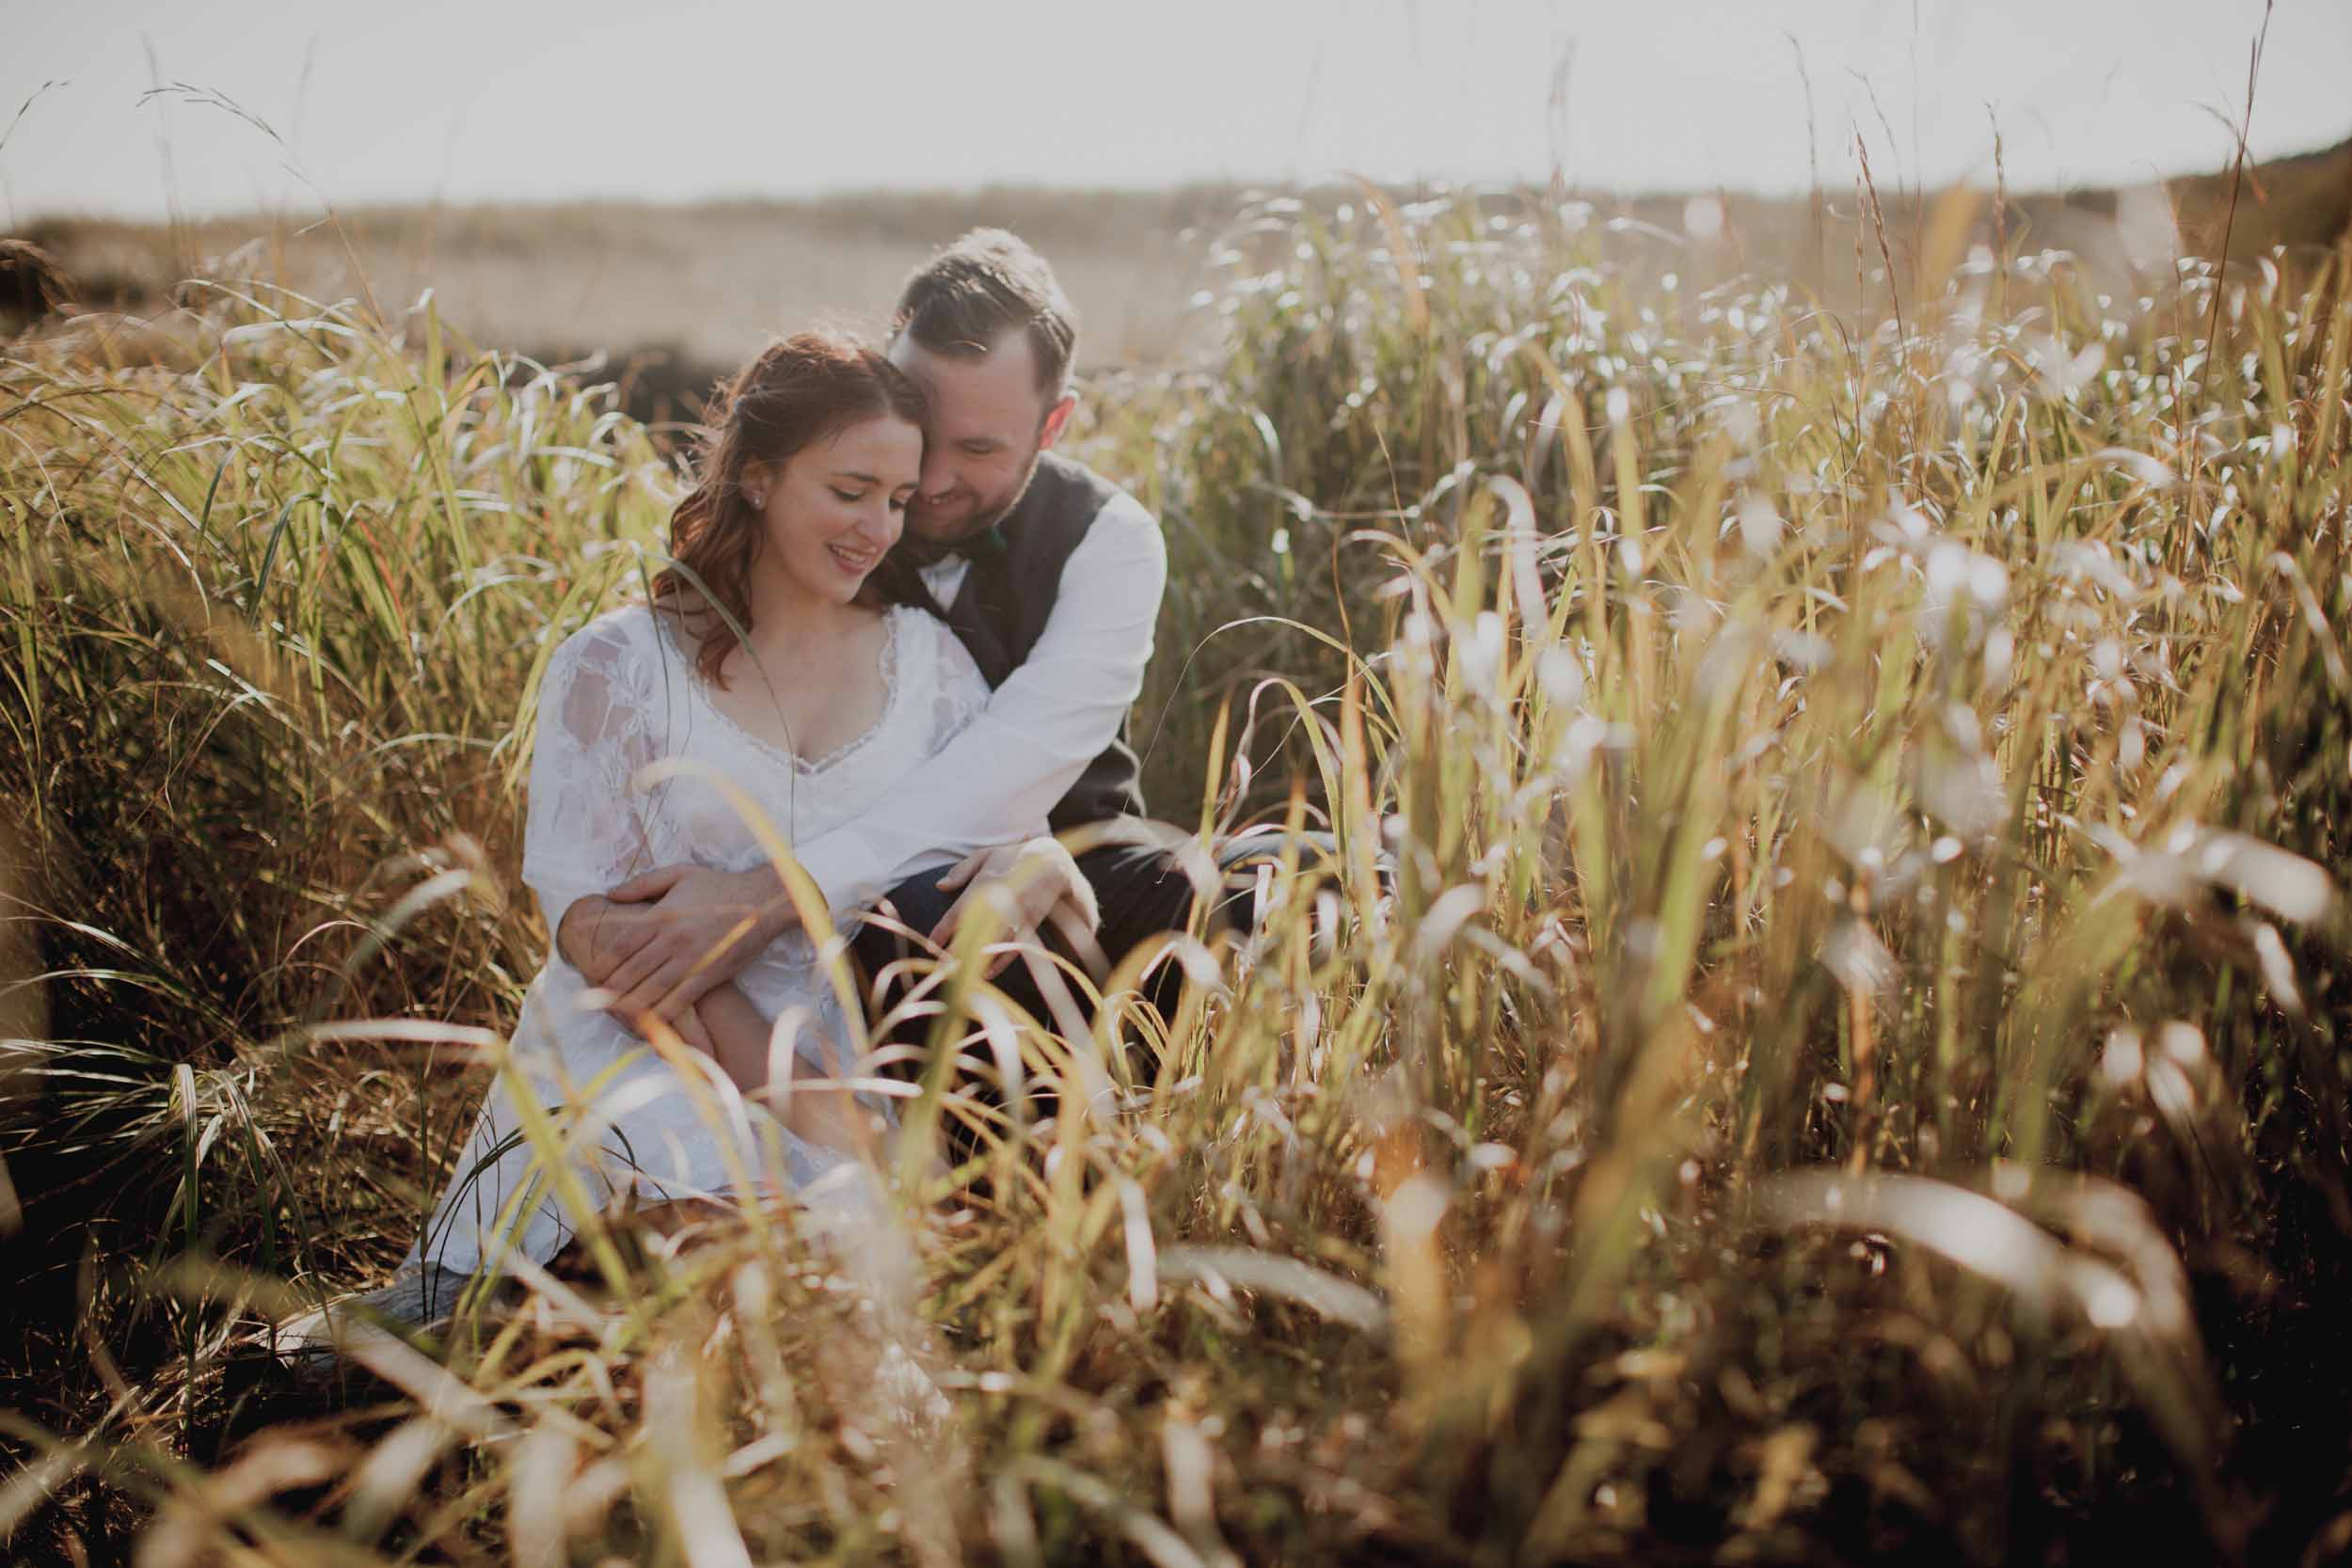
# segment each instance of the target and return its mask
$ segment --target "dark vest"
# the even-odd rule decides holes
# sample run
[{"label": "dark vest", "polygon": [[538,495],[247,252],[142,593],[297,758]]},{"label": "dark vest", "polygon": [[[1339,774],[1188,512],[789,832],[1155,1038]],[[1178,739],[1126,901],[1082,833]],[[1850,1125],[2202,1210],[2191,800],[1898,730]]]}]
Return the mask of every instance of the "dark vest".
[{"label": "dark vest", "polygon": [[[1057,600],[1064,567],[1104,507],[1120,490],[1082,465],[1050,452],[1044,453],[1023,498],[998,526],[1008,545],[1002,553],[972,559],[946,617],[993,688],[1002,685],[1032,652]],[[1089,764],[1048,816],[1055,832],[1120,816],[1144,815],[1137,759],[1125,741],[1126,721],[1123,718],[1118,735],[1104,752]]]}]

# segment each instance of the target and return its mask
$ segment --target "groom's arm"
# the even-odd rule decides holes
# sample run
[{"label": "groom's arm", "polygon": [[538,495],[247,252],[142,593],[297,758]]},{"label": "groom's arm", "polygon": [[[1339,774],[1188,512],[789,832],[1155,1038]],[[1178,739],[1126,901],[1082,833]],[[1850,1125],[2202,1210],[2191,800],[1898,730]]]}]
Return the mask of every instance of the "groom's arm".
[{"label": "groom's arm", "polygon": [[572,900],[557,919],[554,933],[558,949],[589,983],[614,993],[606,1010],[634,1030],[643,1013],[655,1012],[675,1024],[707,990],[736,976],[754,957],[798,921],[772,869],[733,873],[688,864],[674,864],[644,873],[600,894],[583,895]]},{"label": "groom's arm", "polygon": [[1025,839],[1114,738],[1141,689],[1167,575],[1166,548],[1155,518],[1122,492],[1108,501],[1064,566],[1054,608],[1029,657],[994,690],[981,714],[944,749],[914,768],[853,820],[795,849],[836,916],[869,905],[925,863]]},{"label": "groom's arm", "polygon": [[[1157,520],[1123,492],[1110,499],[1065,564],[1055,605],[1035,647],[962,734],[884,793],[852,822],[795,849],[836,918],[868,906],[924,863],[1027,838],[1089,764],[1109,745],[1141,689],[1168,569]],[[583,896],[559,921],[558,943],[586,978],[618,995],[611,1010],[627,1018],[652,1009],[669,1016],[726,978],[797,921],[772,866],[740,872],[668,867],[612,890],[623,902]]]}]

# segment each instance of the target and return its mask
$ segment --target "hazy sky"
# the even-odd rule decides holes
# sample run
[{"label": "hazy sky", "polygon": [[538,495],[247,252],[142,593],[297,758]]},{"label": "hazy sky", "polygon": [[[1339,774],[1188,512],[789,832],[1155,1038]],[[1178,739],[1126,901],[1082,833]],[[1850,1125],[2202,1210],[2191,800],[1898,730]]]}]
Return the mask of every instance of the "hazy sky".
[{"label": "hazy sky", "polygon": [[[2110,182],[2226,163],[2231,137],[2213,111],[2237,116],[2262,0],[1195,0],[1190,3],[720,4],[515,0],[250,0],[217,4],[0,0],[0,118],[32,99],[0,149],[0,226],[56,210],[144,214],[314,203],[288,161],[332,201],[789,194],[867,185],[962,185],[993,181],[1136,185],[1192,178],[1543,177],[1556,165],[1581,186],[1802,189],[1807,179],[1807,71],[1821,177],[1850,183],[1858,128],[1882,183],[1989,173],[1996,118],[2013,186]],[[2352,134],[2352,0],[2278,0],[2249,137],[2258,156],[2329,143]],[[284,145],[220,106],[177,92],[140,102],[159,83],[216,94],[273,129]]]}]

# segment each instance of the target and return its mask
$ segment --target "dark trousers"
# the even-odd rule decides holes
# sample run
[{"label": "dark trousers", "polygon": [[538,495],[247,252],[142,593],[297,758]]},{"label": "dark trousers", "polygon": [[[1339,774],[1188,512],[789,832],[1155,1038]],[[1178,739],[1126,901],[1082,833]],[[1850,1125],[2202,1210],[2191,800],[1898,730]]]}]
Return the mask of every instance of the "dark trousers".
[{"label": "dark trousers", "polygon": [[[1248,926],[1255,864],[1280,861],[1286,840],[1279,834],[1259,835],[1220,844],[1208,865],[1188,870],[1168,842],[1184,837],[1177,830],[1161,829],[1153,842],[1108,844],[1078,854],[1075,861],[1095,893],[1101,915],[1093,954],[1074,955],[1057,932],[1041,932],[1043,945],[1101,979],[1139,945],[1163,933],[1186,930],[1205,881],[1211,904],[1205,928],[1212,938]],[[888,911],[897,923],[867,921],[852,942],[870,986],[869,1017],[881,1022],[904,1002],[914,982],[896,964],[930,954],[922,941],[961,894],[937,888],[940,871],[913,878],[889,894]],[[1085,1008],[1085,991],[1071,985],[1064,998],[1050,999],[1026,962],[1016,959],[991,982],[1011,1002],[1052,1028],[1057,1025],[1057,999]],[[932,1020],[929,1015],[900,1019],[883,1037],[897,1071],[907,1077],[919,1077]],[[1171,961],[1161,965],[1143,985],[1143,995],[1165,1017],[1172,1016],[1182,990],[1183,969]],[[1302,866],[1336,855],[1327,834],[1303,834],[1297,850]],[[1131,1065],[1148,1076],[1147,1051],[1131,1046]]]}]

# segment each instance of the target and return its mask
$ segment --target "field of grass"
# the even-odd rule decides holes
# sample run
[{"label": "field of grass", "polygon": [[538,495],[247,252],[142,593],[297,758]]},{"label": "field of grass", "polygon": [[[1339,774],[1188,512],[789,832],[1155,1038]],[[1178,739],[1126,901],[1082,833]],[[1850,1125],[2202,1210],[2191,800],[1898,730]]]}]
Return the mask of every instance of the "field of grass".
[{"label": "field of grass", "polygon": [[1866,311],[1829,312],[1785,284],[1674,287],[1540,202],[1362,200],[1245,214],[1201,361],[1099,382],[1076,446],[1165,518],[1172,585],[1136,733],[1162,816],[1327,825],[1343,863],[1273,878],[1244,951],[1204,955],[1178,1018],[1125,1020],[1158,1065],[1132,1081],[1109,1039],[1012,1030],[1060,1107],[944,1178],[918,1158],[953,1103],[916,1101],[898,1223],[846,1257],[764,1215],[673,1256],[590,1215],[594,1266],[419,1347],[377,1346],[367,1398],[306,1416],[254,1373],[269,1319],[383,1276],[442,1182],[546,938],[515,874],[534,673],[556,639],[635,584],[678,487],[671,462],[606,391],[469,345],[429,309],[382,319],[251,284],[210,289],[188,365],[116,363],[69,333],[0,352],[0,776],[21,942],[46,976],[2,1082],[18,1332],[0,1347],[0,1530],[11,1558],[152,1562],[1855,1562],[2332,1561],[2352,1544],[2352,1199],[2346,1127],[2352,953],[2352,502],[2346,467],[2349,250],[2180,271],[2137,298],[2092,294],[2060,258],[1968,254],[1965,206],[1938,208]]}]

